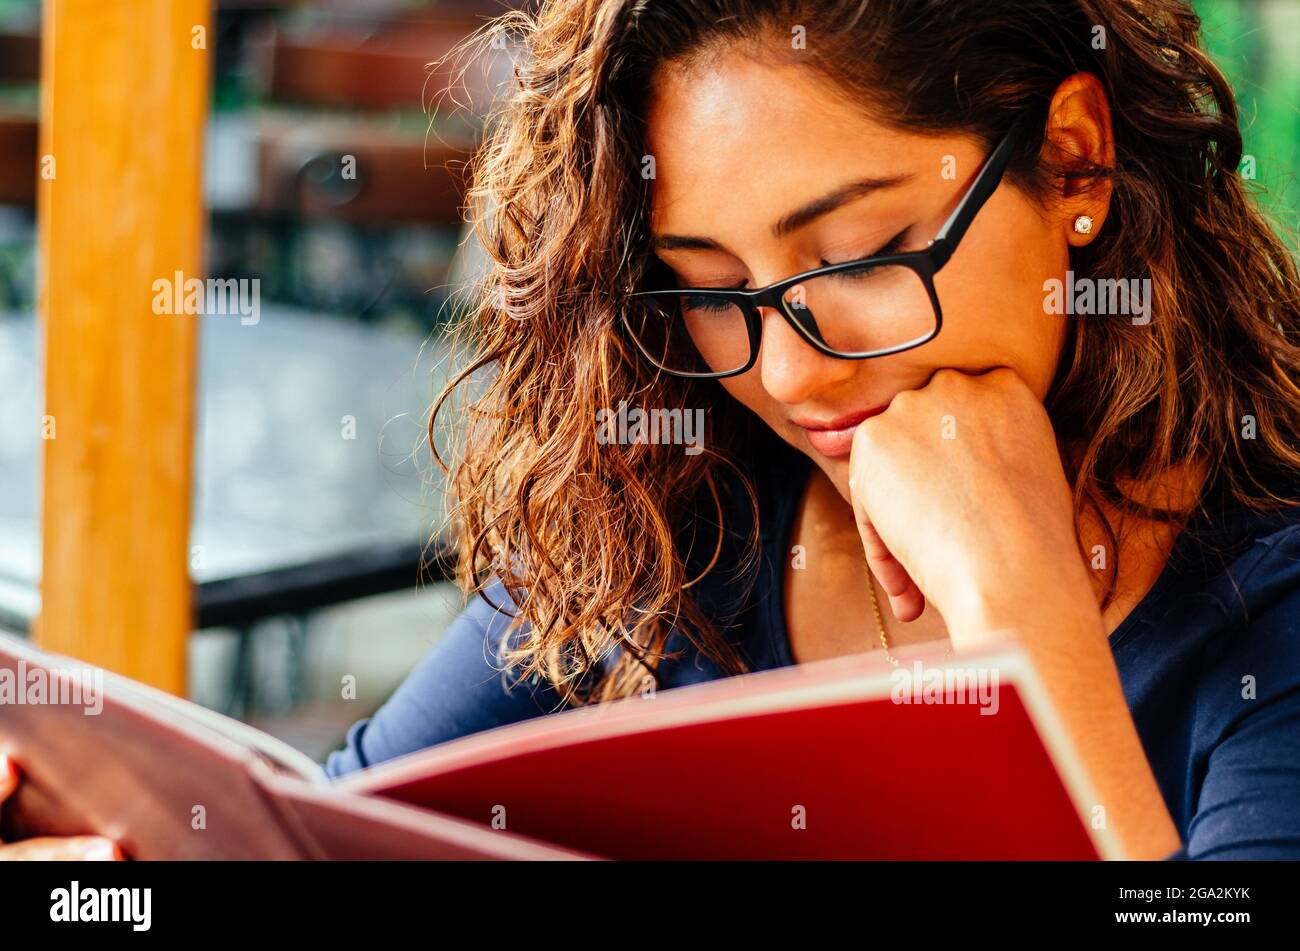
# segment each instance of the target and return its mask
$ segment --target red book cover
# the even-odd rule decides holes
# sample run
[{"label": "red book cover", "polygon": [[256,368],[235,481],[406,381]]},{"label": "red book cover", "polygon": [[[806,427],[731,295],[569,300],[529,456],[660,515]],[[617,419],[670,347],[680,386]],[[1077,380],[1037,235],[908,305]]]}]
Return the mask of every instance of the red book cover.
[{"label": "red book cover", "polygon": [[899,667],[872,653],[739,677],[578,710],[486,732],[392,761],[339,782],[342,789],[401,801],[596,855],[618,859],[1093,859],[1119,854],[1105,828],[1093,829],[1094,800],[1027,658],[1013,649],[942,658],[917,648],[898,652]]}]

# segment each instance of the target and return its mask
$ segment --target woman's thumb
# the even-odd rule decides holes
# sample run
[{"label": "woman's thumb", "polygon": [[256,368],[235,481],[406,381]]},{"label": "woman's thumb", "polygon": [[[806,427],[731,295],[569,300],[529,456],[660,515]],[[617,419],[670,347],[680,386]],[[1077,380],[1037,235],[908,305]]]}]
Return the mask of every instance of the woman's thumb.
[{"label": "woman's thumb", "polygon": [[8,756],[0,753],[0,802],[8,798],[16,789],[20,778],[16,766]]}]

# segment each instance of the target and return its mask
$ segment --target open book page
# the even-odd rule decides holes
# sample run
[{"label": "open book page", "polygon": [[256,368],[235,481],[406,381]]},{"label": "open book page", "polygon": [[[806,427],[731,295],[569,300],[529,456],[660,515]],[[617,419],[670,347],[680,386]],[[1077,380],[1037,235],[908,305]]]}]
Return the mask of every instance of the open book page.
[{"label": "open book page", "polygon": [[329,780],[320,764],[307,755],[288,744],[256,728],[203,706],[149,686],[105,671],[105,682],[109,689],[134,697],[161,710],[211,730],[255,753],[274,770],[317,784],[328,784]]},{"label": "open book page", "polygon": [[[117,841],[124,853],[138,859],[288,859],[304,857],[305,846],[279,818],[258,778],[273,774],[262,755],[249,746],[203,724],[192,716],[194,704],[161,700],[157,692],[71,659],[46,655],[25,642],[0,637],[0,750],[20,765],[23,780],[0,812],[7,836],[23,838],[35,835],[102,835]],[[293,781],[314,789],[293,771]]]},{"label": "open book page", "polygon": [[327,783],[328,779],[320,765],[299,750],[255,728],[202,706],[145,684],[84,663],[75,659],[43,652],[28,642],[5,636],[0,643],[0,649],[25,665],[25,670],[62,669],[67,672],[69,684],[82,688],[93,704],[95,691],[108,691],[121,700],[149,707],[168,718],[180,729],[188,723],[210,730],[255,753],[273,769],[315,783]]},{"label": "open book page", "polygon": [[141,859],[581,859],[594,857],[389,799],[362,796],[335,789],[310,759],[256,730],[146,686],[69,659],[46,654],[24,642],[0,636],[0,750],[22,765],[23,780],[0,814],[7,834],[19,839],[36,835],[104,835],[116,841],[128,856]]}]

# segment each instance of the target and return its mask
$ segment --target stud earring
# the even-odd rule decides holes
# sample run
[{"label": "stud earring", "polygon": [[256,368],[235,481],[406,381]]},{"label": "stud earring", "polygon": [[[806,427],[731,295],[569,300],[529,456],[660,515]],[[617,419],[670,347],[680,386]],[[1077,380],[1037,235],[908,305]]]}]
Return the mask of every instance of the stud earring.
[{"label": "stud earring", "polygon": [[1084,215],[1080,215],[1075,220],[1073,226],[1075,232],[1082,234],[1089,234],[1092,230],[1093,224],[1093,220],[1090,216]]}]

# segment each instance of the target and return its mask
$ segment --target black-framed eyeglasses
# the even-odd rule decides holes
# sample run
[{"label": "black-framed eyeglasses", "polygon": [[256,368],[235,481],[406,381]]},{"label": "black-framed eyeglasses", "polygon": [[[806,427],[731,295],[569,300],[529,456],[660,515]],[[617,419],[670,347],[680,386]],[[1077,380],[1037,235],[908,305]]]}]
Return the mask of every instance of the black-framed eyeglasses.
[{"label": "black-framed eyeglasses", "polygon": [[933,276],[947,264],[980,209],[998,187],[1028,120],[1022,115],[992,151],[973,182],[931,242],[923,250],[872,256],[812,269],[758,289],[680,288],[631,292],[622,315],[624,325],[640,351],[653,365],[675,377],[718,379],[742,374],[753,367],[759,351],[762,327],[761,307],[779,312],[800,337],[825,356],[844,359],[868,359],[903,352],[934,340],[942,326],[942,311]]}]

